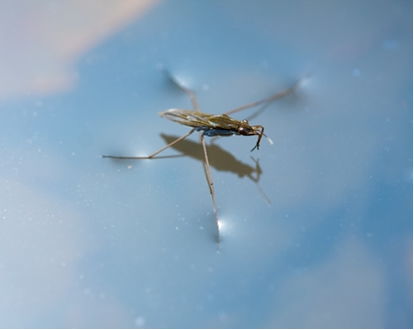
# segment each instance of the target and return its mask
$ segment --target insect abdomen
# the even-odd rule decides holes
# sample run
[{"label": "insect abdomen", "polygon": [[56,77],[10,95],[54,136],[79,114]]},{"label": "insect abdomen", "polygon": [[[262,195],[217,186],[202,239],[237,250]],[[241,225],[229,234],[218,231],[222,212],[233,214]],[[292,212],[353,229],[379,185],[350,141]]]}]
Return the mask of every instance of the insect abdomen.
[{"label": "insect abdomen", "polygon": [[204,126],[200,127],[197,127],[196,130],[199,131],[204,131],[203,134],[203,135],[211,137],[216,136],[230,136],[234,134],[234,132],[230,130],[226,129],[212,128],[214,129]]}]

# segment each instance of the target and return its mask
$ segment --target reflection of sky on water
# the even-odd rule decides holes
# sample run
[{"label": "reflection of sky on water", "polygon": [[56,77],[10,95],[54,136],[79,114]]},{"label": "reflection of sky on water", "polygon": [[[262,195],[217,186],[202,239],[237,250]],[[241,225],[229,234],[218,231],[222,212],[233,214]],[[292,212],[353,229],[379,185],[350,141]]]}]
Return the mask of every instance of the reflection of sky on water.
[{"label": "reflection of sky on water", "polygon": [[[323,1],[173,1],[154,3],[152,7],[115,10],[117,1],[99,10],[84,10],[83,30],[89,38],[77,42],[76,9],[60,8],[57,1],[38,3],[46,9],[43,13],[29,7],[7,4],[21,19],[19,34],[7,35],[3,43],[9,65],[2,64],[1,92],[1,191],[0,322],[1,327],[394,327],[412,327],[412,5],[403,1]],[[167,108],[190,108],[190,101],[156,69],[160,62],[196,93],[203,112],[221,113],[271,95],[311,72],[312,76],[295,94],[274,103],[250,123],[264,125],[275,145],[263,141],[260,150],[249,153],[257,138],[239,137],[207,139],[219,215],[223,224],[220,254],[214,242],[215,227],[210,198],[201,163],[201,149],[196,136],[163,153],[182,157],[139,161],[115,161],[100,158],[100,154],[148,155],[189,130],[156,115]],[[38,22],[45,12],[54,19],[42,21],[51,28],[38,27],[39,32],[23,22]],[[233,116],[241,120],[254,112],[250,110]],[[5,15],[2,24],[3,34],[9,21]],[[270,199],[267,206],[261,191]]]}]

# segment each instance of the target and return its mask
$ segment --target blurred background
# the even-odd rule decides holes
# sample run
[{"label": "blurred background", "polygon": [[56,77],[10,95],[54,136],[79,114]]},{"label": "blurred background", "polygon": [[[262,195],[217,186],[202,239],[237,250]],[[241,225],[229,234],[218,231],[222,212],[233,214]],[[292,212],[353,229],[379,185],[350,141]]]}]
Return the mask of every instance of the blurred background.
[{"label": "blurred background", "polygon": [[[93,1],[1,1],[0,18],[0,327],[5,328],[339,328],[412,328],[413,320],[412,134],[413,84],[412,1],[345,0],[281,1],[253,0]],[[176,79],[196,93],[202,112],[219,114],[269,96],[308,76],[295,93],[271,104],[250,123],[263,126],[273,145],[263,140],[259,151],[250,152],[256,141],[255,137],[206,138],[212,169],[219,217],[222,224],[220,250],[215,241],[215,223],[211,200],[202,165],[202,149],[196,134],[163,153],[172,158],[116,161],[100,155],[146,156],[190,130],[158,116],[158,112],[171,108],[191,109],[190,99],[164,76],[159,68],[166,67]],[[233,115],[240,120],[251,116],[255,108]]]}]

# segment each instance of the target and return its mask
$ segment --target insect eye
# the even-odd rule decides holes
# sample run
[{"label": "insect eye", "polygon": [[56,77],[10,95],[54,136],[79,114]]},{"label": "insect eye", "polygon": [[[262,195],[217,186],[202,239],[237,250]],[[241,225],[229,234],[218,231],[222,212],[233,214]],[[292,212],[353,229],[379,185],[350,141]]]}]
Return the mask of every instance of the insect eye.
[{"label": "insect eye", "polygon": [[238,130],[238,134],[241,135],[250,135],[251,133],[251,129],[249,128],[243,127],[239,127]]}]

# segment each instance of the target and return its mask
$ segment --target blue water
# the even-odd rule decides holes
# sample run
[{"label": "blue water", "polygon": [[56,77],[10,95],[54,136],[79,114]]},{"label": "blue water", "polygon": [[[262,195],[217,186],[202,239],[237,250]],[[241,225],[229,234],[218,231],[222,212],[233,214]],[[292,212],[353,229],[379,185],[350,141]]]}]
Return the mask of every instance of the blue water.
[{"label": "blue water", "polygon": [[[116,30],[106,20],[98,21],[104,6],[67,9],[58,1],[28,3],[3,2],[2,77],[0,81],[0,201],[0,328],[72,327],[95,328],[411,328],[413,324],[412,121],[413,98],[412,3],[408,1],[159,1]],[[158,116],[158,112],[173,108],[191,109],[191,100],[158,70],[162,64],[177,80],[195,92],[202,112],[219,114],[266,97],[307,76],[295,93],[273,103],[249,123],[263,126],[273,145],[263,139],[259,150],[250,152],[257,138],[236,136],[217,139],[206,137],[221,228],[221,246],[215,242],[216,229],[211,199],[202,164],[203,156],[197,133],[160,155],[176,156],[153,160],[103,160],[100,155],[147,156],[190,130]],[[77,52],[70,35],[84,36],[98,26],[99,33]],[[254,114],[254,109],[233,115],[240,120]]]}]

